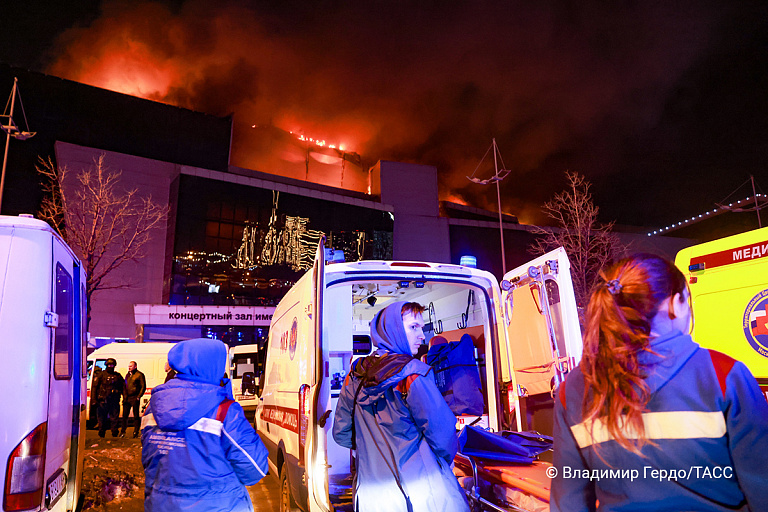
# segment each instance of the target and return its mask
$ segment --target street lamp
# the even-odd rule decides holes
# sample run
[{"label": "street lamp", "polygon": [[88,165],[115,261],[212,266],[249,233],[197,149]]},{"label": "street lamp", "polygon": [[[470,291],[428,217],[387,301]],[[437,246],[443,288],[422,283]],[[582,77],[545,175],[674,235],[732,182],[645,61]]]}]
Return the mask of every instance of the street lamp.
[{"label": "street lamp", "polygon": [[[0,127],[6,134],[6,143],[2,168],[2,172],[0,175],[0,212],[1,210],[8,153],[11,137],[20,140],[25,140],[34,136],[37,132],[24,131],[20,130],[13,119],[16,95],[19,95],[19,101],[27,130],[29,129],[20,94],[18,93],[17,78],[14,76],[14,82],[9,100],[2,116],[0,116]],[[10,110],[7,106],[10,105]]]},{"label": "street lamp", "polygon": [[[472,177],[468,176],[466,177],[474,183],[485,185],[496,182],[497,191],[498,211],[501,242],[502,270],[503,268],[502,276],[506,274],[506,264],[504,242],[500,193],[500,187],[499,183],[511,172],[509,169],[499,169],[497,161],[502,160],[502,168],[504,166],[495,138],[492,138],[492,144],[488,149],[473,173]],[[491,149],[493,149],[495,173],[492,177],[484,180],[474,177],[477,170]]]}]

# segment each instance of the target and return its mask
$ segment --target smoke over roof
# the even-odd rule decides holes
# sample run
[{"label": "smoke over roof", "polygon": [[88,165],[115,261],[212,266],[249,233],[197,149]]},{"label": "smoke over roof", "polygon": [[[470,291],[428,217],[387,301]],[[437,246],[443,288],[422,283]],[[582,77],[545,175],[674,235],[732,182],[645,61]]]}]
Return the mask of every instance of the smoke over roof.
[{"label": "smoke over roof", "polygon": [[[691,208],[669,191],[685,181],[699,201],[715,201],[743,181],[741,173],[766,157],[766,142],[749,146],[755,158],[744,158],[742,145],[756,141],[757,136],[721,140],[716,122],[705,130],[701,118],[735,118],[754,97],[749,93],[729,107],[717,106],[734,82],[750,92],[749,78],[733,78],[725,65],[752,62],[742,49],[751,47],[765,20],[764,6],[734,8],[718,2],[607,4],[603,2],[551,3],[513,1],[401,2],[264,2],[191,0],[171,2],[106,1],[89,21],[62,32],[52,47],[48,73],[89,84],[217,115],[234,114],[232,165],[366,191],[367,169],[380,158],[437,166],[442,198],[496,210],[496,192],[467,181],[495,136],[510,174],[502,183],[502,209],[526,222],[540,221],[539,204],[564,187],[564,170],[579,171],[595,182],[595,199],[608,219],[652,226]],[[706,186],[688,178],[696,172],[712,173]],[[476,174],[484,178],[492,175],[493,162],[486,160]],[[763,99],[748,118],[758,119],[768,106]],[[728,167],[731,154],[742,154],[738,169]],[[714,144],[710,152],[723,156],[702,161],[701,153]],[[712,68],[723,83],[702,88],[713,81]],[[756,82],[767,82],[764,63]]]}]

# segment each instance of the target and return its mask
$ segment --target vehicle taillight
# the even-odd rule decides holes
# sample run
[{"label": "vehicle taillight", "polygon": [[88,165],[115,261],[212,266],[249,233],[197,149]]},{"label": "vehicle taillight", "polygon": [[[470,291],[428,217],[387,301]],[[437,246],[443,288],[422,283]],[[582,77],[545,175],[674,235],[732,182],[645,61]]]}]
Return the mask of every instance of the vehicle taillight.
[{"label": "vehicle taillight", "polygon": [[507,399],[508,411],[510,414],[514,412],[516,407],[516,392],[514,384],[510,382],[507,386]]},{"label": "vehicle taillight", "polygon": [[5,481],[4,502],[4,510],[9,511],[26,510],[40,506],[43,494],[45,461],[45,449],[47,434],[47,422],[39,425],[22,441],[18,444],[9,457],[8,462]]},{"label": "vehicle taillight", "polygon": [[309,395],[310,387],[306,384],[302,384],[299,389],[299,442],[302,447],[305,443],[309,420],[311,401]]},{"label": "vehicle taillight", "polygon": [[414,267],[423,267],[430,268],[431,266],[427,263],[422,262],[400,261],[395,261],[390,264],[390,266]]}]

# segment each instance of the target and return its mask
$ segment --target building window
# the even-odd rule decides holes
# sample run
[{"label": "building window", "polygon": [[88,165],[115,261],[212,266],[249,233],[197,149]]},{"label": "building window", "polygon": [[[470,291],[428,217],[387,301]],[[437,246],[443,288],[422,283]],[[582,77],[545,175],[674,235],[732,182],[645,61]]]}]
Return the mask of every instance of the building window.
[{"label": "building window", "polygon": [[73,293],[72,278],[59,262],[56,267],[55,310],[58,316],[58,325],[55,329],[54,336],[54,378],[59,379],[69,379],[72,375],[72,352],[74,331],[73,326]]}]

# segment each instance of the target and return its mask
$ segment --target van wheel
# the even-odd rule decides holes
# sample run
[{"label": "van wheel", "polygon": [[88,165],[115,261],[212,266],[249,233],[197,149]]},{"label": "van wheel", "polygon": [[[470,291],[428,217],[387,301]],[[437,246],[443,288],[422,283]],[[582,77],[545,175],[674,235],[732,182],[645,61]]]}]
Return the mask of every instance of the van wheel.
[{"label": "van wheel", "polygon": [[296,503],[291,494],[290,484],[288,476],[288,468],[284,466],[280,474],[280,499],[279,512],[301,512],[297,506]]}]

